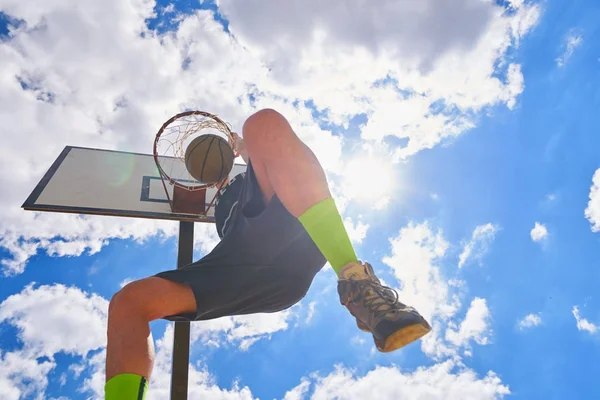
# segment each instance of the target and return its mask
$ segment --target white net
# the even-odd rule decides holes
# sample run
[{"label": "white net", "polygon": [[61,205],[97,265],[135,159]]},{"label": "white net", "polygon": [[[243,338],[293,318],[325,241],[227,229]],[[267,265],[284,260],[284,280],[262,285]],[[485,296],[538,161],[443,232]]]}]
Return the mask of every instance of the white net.
[{"label": "white net", "polygon": [[199,111],[191,111],[177,115],[166,122],[156,136],[154,147],[154,154],[160,174],[171,184],[191,190],[202,189],[208,185],[198,181],[191,176],[185,165],[185,155],[188,145],[196,138],[201,135],[212,134],[224,137],[233,149],[233,141],[230,128],[227,124],[215,115]]}]

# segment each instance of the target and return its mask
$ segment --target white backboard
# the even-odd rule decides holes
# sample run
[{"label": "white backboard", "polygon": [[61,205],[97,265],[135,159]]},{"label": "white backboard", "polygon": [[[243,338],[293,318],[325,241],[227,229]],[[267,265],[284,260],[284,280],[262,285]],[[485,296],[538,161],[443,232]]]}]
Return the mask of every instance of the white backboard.
[{"label": "white backboard", "polygon": [[[67,146],[47,172],[22,206],[26,210],[148,218],[201,222],[214,222],[214,205],[208,212],[206,216],[190,214],[179,214],[173,213],[155,162],[153,155],[98,149]],[[246,170],[246,164],[235,164],[231,173],[230,178]],[[207,207],[216,193],[216,189],[207,189],[206,197]],[[171,198],[173,187],[167,183],[166,187]],[[181,163],[181,169],[186,167]]]}]

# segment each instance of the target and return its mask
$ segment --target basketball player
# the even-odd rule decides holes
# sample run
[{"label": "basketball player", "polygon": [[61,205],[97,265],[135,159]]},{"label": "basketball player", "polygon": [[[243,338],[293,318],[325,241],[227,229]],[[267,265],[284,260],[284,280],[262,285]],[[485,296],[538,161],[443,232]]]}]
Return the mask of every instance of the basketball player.
[{"label": "basketball player", "polygon": [[415,309],[399,302],[396,291],[382,285],[369,264],[360,262],[350,241],[329,189],[325,174],[312,151],[299,139],[286,119],[275,110],[265,109],[250,116],[243,125],[243,139],[234,134],[236,149],[248,165],[247,171],[234,178],[219,193],[215,213],[217,231],[222,240],[212,251],[200,260],[184,268],[164,272],[128,284],[112,297],[109,308],[105,391],[107,400],[143,399],[151,377],[154,349],[149,323],[157,319],[176,321],[199,321],[234,315],[277,312],[289,308],[305,296],[316,274],[329,262],[336,273],[339,300],[356,320],[359,329],[372,333],[377,349],[382,352],[391,352],[419,339],[431,330],[430,325]]}]

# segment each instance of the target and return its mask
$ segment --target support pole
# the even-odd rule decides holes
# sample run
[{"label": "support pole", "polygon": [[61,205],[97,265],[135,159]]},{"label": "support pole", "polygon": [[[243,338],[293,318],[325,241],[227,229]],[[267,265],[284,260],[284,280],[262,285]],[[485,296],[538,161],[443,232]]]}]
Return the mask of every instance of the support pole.
[{"label": "support pole", "polygon": [[[187,400],[188,386],[189,356],[190,326],[190,322],[175,322],[171,382],[171,400]],[[178,251],[177,268],[181,268],[191,263],[193,256],[194,228],[194,222],[181,221],[179,229],[179,238]]]}]

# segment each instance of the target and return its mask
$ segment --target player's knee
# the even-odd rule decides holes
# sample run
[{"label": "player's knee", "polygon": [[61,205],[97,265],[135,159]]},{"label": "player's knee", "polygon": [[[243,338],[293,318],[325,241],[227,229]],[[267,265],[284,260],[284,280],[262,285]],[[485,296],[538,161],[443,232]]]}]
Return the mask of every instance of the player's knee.
[{"label": "player's knee", "polygon": [[143,282],[141,281],[134,281],[124,286],[123,288],[113,295],[109,303],[109,311],[108,313],[109,325],[114,322],[130,318],[142,318],[148,321],[148,322],[154,319],[151,314],[151,310],[148,310],[144,303],[145,303],[144,298],[150,294],[145,292]]},{"label": "player's knee", "polygon": [[284,140],[296,138],[286,118],[280,113],[273,109],[266,108],[259,111],[250,116],[245,122],[243,128],[243,133],[244,139],[250,150],[254,144],[260,143],[262,149],[267,144],[276,144]]}]

